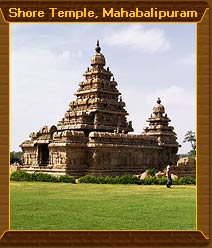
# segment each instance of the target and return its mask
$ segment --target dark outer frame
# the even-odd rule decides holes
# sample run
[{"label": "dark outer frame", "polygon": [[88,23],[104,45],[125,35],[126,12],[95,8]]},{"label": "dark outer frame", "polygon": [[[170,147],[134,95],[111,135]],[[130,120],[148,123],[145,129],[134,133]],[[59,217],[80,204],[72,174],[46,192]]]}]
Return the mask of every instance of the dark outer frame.
[{"label": "dark outer frame", "polygon": [[[208,13],[211,12],[212,4],[208,1],[202,2],[194,0],[194,2],[205,7],[209,6],[204,15],[201,22],[197,22],[197,83],[196,87],[197,91],[197,231],[9,231],[9,116],[9,34],[9,24],[5,22],[0,14],[0,160],[1,162],[0,171],[0,236],[1,234],[0,246],[10,247],[15,246],[23,247],[40,246],[53,247],[57,246],[62,247],[68,246],[77,247],[107,247],[111,246],[126,247],[168,247],[172,246],[179,247],[189,247],[198,246],[210,247],[210,242],[211,230],[209,229],[211,217],[210,212],[210,195],[211,181],[210,158],[209,154],[212,154],[212,149],[210,145],[210,132],[212,128],[210,125],[211,116],[210,115],[210,106],[211,102],[210,95],[211,90],[210,86],[209,69],[209,59],[212,52],[209,48],[210,43],[209,34],[212,30],[211,20]],[[125,1],[135,5],[145,2],[140,0],[138,1]],[[179,1],[163,1],[172,5],[179,4]],[[192,4],[190,0],[180,2],[186,5]],[[27,6],[27,2],[20,0],[15,4],[23,3]],[[11,1],[4,1],[7,5],[7,2],[10,7]],[[102,0],[106,5],[108,1]],[[0,1],[0,7],[2,7],[2,1]],[[38,2],[34,2],[35,7]]]}]

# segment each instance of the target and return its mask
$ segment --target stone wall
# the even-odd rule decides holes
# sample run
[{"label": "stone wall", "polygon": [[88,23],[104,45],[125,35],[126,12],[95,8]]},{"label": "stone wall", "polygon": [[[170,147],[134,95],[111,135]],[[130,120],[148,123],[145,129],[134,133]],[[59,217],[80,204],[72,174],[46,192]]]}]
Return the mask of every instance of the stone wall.
[{"label": "stone wall", "polygon": [[[159,170],[161,166],[164,166],[163,160],[166,153],[163,152],[164,148],[158,146],[157,139],[153,137],[142,135],[133,135],[116,133],[100,132],[91,132],[89,135],[89,140],[87,144],[87,152],[86,159],[87,169],[86,174],[90,175],[99,176],[114,176],[128,174],[139,174],[143,172],[149,168],[154,168],[157,170]],[[69,174],[73,173],[73,171],[69,169]],[[76,168],[75,172],[77,172],[77,165],[74,167]],[[162,160],[159,162],[157,161]]]},{"label": "stone wall", "polygon": [[66,130],[68,131],[59,132],[55,133],[53,137],[53,141],[50,145],[49,143],[50,162],[48,167],[51,168],[56,169],[63,168],[65,169],[67,174],[69,174],[73,176],[85,175],[86,174],[88,165],[87,164],[87,145],[88,137],[85,137],[84,132],[80,131],[76,131]]},{"label": "stone wall", "polygon": [[38,152],[36,147],[33,146],[35,145],[30,145],[28,146],[24,146],[22,147],[23,153],[21,160],[22,158],[22,164],[23,164],[27,167],[33,167],[38,166]]},{"label": "stone wall", "polygon": [[121,133],[95,132],[91,132],[87,138],[82,131],[65,130],[67,131],[58,131],[53,134],[52,139],[47,141],[50,143],[45,145],[45,150],[48,149],[49,158],[47,166],[42,166],[42,163],[39,164],[39,158],[42,157],[42,152],[39,148],[42,144],[25,143],[22,147],[24,151],[24,164],[25,168],[30,167],[33,171],[37,166],[46,173],[50,173],[52,170],[52,174],[59,170],[65,171],[68,174],[77,177],[85,175],[104,176],[114,176],[128,174],[140,174],[150,168],[155,168],[156,170],[160,170],[166,166],[169,162],[173,160],[176,155],[176,147],[165,146],[158,144],[157,138],[146,135],[132,135]]}]

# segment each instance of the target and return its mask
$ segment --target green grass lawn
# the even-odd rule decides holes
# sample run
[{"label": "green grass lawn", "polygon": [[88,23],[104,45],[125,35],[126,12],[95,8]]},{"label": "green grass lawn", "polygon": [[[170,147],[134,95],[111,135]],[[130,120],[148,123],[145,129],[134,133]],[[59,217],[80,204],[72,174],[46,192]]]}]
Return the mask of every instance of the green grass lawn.
[{"label": "green grass lawn", "polygon": [[196,230],[196,186],[173,186],[170,190],[164,186],[154,185],[156,186],[138,185],[106,185],[84,184],[47,183],[43,182],[11,182],[10,187],[11,191],[10,196],[10,228],[13,230]]}]

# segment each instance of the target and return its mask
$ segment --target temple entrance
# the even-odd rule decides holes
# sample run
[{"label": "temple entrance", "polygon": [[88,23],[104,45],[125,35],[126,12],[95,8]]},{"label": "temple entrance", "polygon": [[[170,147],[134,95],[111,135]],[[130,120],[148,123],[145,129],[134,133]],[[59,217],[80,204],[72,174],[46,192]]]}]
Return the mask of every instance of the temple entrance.
[{"label": "temple entrance", "polygon": [[39,155],[39,165],[41,166],[45,166],[49,164],[49,151],[48,144],[42,144],[44,145],[39,145],[38,149]]}]

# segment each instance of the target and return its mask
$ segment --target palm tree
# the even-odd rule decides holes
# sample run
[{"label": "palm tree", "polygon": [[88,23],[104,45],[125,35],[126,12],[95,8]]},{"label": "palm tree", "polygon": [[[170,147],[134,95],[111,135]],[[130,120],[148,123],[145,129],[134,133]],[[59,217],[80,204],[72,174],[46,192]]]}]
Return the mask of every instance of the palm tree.
[{"label": "palm tree", "polygon": [[190,142],[192,147],[193,151],[196,151],[196,139],[195,132],[191,131],[188,131],[185,135],[183,142]]}]

